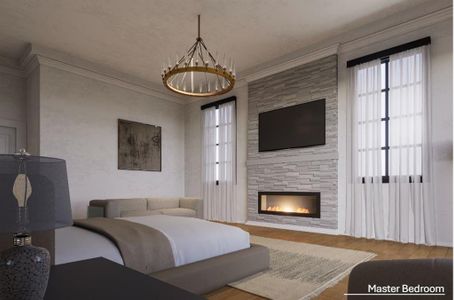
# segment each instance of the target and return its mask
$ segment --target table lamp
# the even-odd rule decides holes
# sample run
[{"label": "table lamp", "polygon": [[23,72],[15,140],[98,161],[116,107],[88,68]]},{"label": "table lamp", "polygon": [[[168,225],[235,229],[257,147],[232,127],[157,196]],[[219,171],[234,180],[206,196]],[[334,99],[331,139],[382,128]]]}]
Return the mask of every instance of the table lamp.
[{"label": "table lamp", "polygon": [[0,299],[11,299],[20,300],[43,299],[48,281],[50,269],[50,255],[48,249],[32,246],[31,233],[38,231],[52,230],[56,228],[72,225],[72,218],[65,160],[30,155],[24,150],[20,150],[18,154],[0,155],[0,232],[12,234],[13,242],[13,247],[0,253]]}]

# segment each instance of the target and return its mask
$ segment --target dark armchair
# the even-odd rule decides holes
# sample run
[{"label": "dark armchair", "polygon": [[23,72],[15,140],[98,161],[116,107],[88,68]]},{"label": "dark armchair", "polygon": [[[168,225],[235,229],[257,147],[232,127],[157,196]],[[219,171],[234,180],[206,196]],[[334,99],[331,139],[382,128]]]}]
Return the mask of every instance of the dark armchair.
[{"label": "dark armchair", "polygon": [[[349,277],[348,290],[348,300],[353,300],[372,299],[370,296],[352,295],[350,294],[395,294],[381,297],[376,295],[373,299],[384,299],[388,300],[395,299],[399,300],[408,299],[415,299],[415,295],[411,296],[394,295],[397,294],[408,293],[410,288],[414,287],[413,292],[417,291],[429,294],[440,291],[433,288],[431,292],[428,292],[428,288],[421,287],[434,287],[439,286],[443,287],[445,296],[417,296],[417,299],[452,299],[453,273],[453,266],[452,259],[447,259],[436,258],[432,259],[383,260],[369,261],[358,265],[352,270]],[[398,290],[392,290],[393,287],[398,287]]]}]

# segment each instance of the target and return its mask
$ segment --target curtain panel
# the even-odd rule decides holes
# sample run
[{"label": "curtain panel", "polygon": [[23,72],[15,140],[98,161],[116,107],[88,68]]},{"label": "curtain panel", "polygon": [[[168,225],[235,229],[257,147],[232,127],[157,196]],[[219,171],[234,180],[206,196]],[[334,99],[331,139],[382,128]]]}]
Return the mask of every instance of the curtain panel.
[{"label": "curtain panel", "polygon": [[429,46],[424,46],[389,56],[388,101],[384,100],[383,81],[387,79],[380,59],[349,68],[348,102],[348,130],[352,133],[348,142],[348,158],[346,216],[345,233],[357,237],[374,238],[421,244],[435,244],[434,210],[435,202],[432,196],[431,120],[429,82]]},{"label": "curtain panel", "polygon": [[216,142],[217,144],[216,136],[217,132],[216,128],[217,124],[216,117],[216,107],[211,107],[202,111],[203,136],[202,159],[202,188],[204,203],[204,217],[207,219],[211,219],[216,215],[218,199],[217,201],[218,194],[216,182],[217,178],[216,169]]},{"label": "curtain panel", "polygon": [[203,187],[204,209],[205,218],[211,220],[234,222],[238,221],[236,179],[236,103],[233,101],[219,105],[217,113],[215,107],[208,108],[203,111],[203,122],[204,126],[203,135]]}]

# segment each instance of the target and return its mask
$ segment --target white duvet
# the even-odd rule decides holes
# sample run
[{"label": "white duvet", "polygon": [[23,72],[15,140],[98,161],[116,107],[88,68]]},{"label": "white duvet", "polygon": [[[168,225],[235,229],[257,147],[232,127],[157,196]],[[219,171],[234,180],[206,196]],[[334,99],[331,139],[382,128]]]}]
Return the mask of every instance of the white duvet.
[{"label": "white duvet", "polygon": [[123,265],[123,260],[119,251],[115,244],[109,239],[101,235],[85,229],[73,226],[61,228],[55,230],[55,265],[99,257],[103,257],[110,260]]},{"label": "white duvet", "polygon": [[249,233],[237,227],[211,222],[204,220],[195,218],[171,216],[159,215],[154,216],[133,217],[121,218],[122,219],[148,226],[161,231],[170,241],[175,260],[175,265],[178,266],[217,256],[236,251],[248,248],[250,247],[250,240]]},{"label": "white duvet", "polygon": [[[158,215],[153,216],[133,217],[122,218],[122,219],[142,224],[153,228],[160,231],[169,239],[175,260],[175,265],[178,266],[245,249],[250,247],[249,233],[248,233],[237,227],[211,222],[195,218]],[[119,250],[110,240],[99,234],[81,228],[73,227],[56,229],[55,242],[55,263],[59,264],[86,259],[102,256],[118,263],[123,264]]]}]

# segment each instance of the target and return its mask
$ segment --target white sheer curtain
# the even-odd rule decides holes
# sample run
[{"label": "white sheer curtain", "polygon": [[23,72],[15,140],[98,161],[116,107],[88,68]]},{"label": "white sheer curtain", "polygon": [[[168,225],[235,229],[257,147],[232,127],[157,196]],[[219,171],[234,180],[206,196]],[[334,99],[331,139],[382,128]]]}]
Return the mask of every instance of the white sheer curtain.
[{"label": "white sheer curtain", "polygon": [[352,133],[349,152],[350,168],[348,174],[348,193],[346,207],[346,233],[358,237],[384,239],[384,221],[383,188],[382,180],[383,170],[381,147],[382,143],[381,128],[382,107],[381,102],[381,63],[379,59],[368,63],[362,64],[350,69],[349,91],[350,109],[348,118],[351,122],[349,127]]},{"label": "white sheer curtain", "polygon": [[[380,239],[386,239],[404,242],[435,244],[434,218],[433,214],[434,200],[431,196],[431,150],[430,133],[431,129],[429,83],[429,62],[428,45],[389,56],[389,98],[387,107],[382,91],[385,69],[379,60],[351,67],[348,94],[349,106],[348,127],[352,134],[349,141],[348,158],[349,162],[346,211],[346,233],[353,236]],[[385,112],[388,109],[388,138],[386,134]],[[386,155],[386,138],[389,149]],[[385,163],[388,154],[388,164]]]},{"label": "white sheer curtain", "polygon": [[202,111],[203,136],[202,159],[202,182],[204,205],[204,217],[210,219],[216,214],[218,201],[217,198],[217,189],[216,180],[217,182],[216,165],[217,158],[216,154],[217,150],[216,145],[217,141],[216,137],[217,131],[216,108],[213,106]]},{"label": "white sheer curtain", "polygon": [[390,123],[389,142],[390,146],[389,157],[390,164],[389,195],[390,210],[389,219],[389,239],[406,242],[431,244],[435,243],[434,226],[434,208],[435,202],[432,196],[431,189],[432,178],[431,173],[432,160],[431,149],[431,124],[429,80],[429,47],[425,46],[390,56],[389,68],[390,96],[389,107]]},{"label": "white sheer curtain", "polygon": [[[232,101],[220,105],[217,113],[215,108],[211,108],[204,110],[204,132],[203,171],[203,195],[205,203],[205,219],[234,222],[238,221],[237,210],[236,183],[236,103]],[[216,124],[218,124],[218,130],[216,130]],[[218,161],[218,167],[215,166]]]}]

